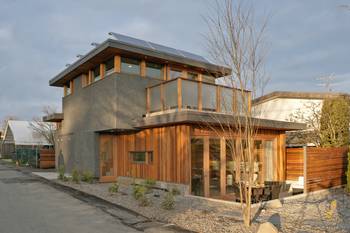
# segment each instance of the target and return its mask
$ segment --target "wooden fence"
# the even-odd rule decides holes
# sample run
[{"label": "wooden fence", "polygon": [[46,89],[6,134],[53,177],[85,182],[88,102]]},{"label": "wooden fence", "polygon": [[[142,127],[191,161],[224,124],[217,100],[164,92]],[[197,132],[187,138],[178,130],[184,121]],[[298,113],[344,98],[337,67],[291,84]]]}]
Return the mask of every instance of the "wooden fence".
[{"label": "wooden fence", "polygon": [[41,169],[44,168],[55,168],[55,151],[52,149],[41,149],[40,151],[39,166]]},{"label": "wooden fence", "polygon": [[347,155],[349,151],[349,147],[333,148],[324,148],[307,147],[303,148],[287,148],[286,153],[286,180],[298,180],[298,177],[303,176],[304,178],[305,191],[307,192],[319,190],[342,185],[346,183]]}]

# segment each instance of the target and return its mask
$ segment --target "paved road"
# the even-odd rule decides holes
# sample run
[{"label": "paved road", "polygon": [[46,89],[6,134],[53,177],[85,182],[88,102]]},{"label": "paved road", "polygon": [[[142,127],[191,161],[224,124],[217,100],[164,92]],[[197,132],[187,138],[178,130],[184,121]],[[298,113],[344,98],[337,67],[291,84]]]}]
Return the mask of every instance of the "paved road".
[{"label": "paved road", "polygon": [[79,200],[64,192],[62,192],[42,182],[38,179],[8,168],[0,163],[0,233],[96,233],[104,233],[119,232],[124,233],[139,232],[135,229],[127,226],[122,223],[116,218],[101,210],[101,209]]}]

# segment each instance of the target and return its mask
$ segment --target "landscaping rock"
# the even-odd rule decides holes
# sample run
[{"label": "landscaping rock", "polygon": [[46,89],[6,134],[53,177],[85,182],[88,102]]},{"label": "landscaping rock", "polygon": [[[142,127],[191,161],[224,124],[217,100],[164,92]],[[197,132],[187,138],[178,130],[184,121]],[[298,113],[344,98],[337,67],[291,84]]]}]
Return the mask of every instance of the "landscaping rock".
[{"label": "landscaping rock", "polygon": [[257,233],[278,233],[278,230],[277,229],[273,224],[269,222],[264,222],[266,223],[261,224],[258,229]]},{"label": "landscaping rock", "polygon": [[274,200],[272,200],[267,202],[266,204],[266,208],[273,209],[281,208],[282,206],[282,204],[280,200],[278,199]]}]

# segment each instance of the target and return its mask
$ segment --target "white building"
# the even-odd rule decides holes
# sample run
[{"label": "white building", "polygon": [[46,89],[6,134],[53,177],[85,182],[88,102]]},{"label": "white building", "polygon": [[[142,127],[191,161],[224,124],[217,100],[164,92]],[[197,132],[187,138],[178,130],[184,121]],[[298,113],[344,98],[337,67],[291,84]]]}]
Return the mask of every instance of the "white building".
[{"label": "white building", "polygon": [[[325,92],[296,92],[276,91],[260,97],[253,100],[252,104],[252,108],[256,117],[266,119],[285,121],[292,121],[302,123],[307,123],[304,119],[311,117],[316,112],[322,113],[321,112],[323,100],[327,98],[331,98],[343,96],[350,97],[350,95],[345,93]],[[299,117],[293,119],[292,115],[296,115],[296,113]],[[310,131],[312,129],[310,125],[308,125]]]}]

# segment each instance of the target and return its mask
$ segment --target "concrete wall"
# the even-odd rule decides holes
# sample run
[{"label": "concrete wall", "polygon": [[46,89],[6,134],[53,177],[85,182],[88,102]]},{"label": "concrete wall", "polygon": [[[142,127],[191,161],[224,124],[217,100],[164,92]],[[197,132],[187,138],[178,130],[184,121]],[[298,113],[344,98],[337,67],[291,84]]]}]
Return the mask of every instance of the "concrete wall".
[{"label": "concrete wall", "polygon": [[97,177],[99,173],[98,151],[99,139],[97,131],[103,131],[115,129],[132,129],[135,121],[142,118],[146,111],[146,87],[161,82],[158,80],[150,79],[132,75],[114,73],[86,87],[82,87],[82,77],[76,78],[74,82],[74,93],[63,98],[63,106],[62,106],[64,117],[61,128],[58,133],[58,138],[56,146],[56,166],[65,165],[67,172],[71,172],[74,167],[82,171],[87,170],[94,172]]}]

